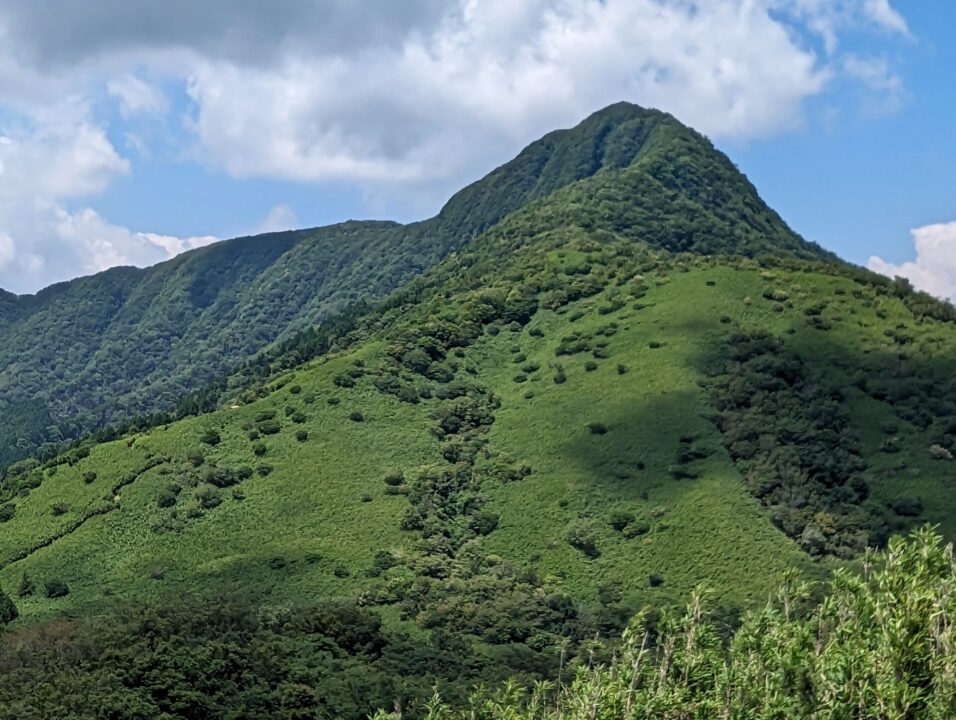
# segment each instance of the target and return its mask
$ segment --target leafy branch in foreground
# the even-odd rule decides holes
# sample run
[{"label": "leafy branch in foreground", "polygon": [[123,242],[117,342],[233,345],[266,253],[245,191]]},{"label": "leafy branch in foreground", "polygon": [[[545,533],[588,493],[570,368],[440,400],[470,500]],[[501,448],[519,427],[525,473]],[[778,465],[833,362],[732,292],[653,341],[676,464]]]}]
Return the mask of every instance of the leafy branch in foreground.
[{"label": "leafy branch in foreground", "polygon": [[[622,652],[610,665],[581,668],[571,684],[558,687],[544,683],[526,692],[511,684],[495,693],[477,693],[467,709],[452,708],[436,696],[422,712],[425,718],[484,718],[490,720],[537,720],[679,718],[850,718],[939,719],[956,717],[956,651],[952,626],[956,619],[955,568],[952,545],[943,545],[942,538],[931,529],[921,529],[908,539],[894,538],[885,551],[866,555],[860,575],[841,569],[834,574],[827,597],[815,607],[810,604],[811,585],[788,576],[777,596],[764,608],[748,615],[728,645],[722,642],[716,626],[705,618],[706,592],[696,592],[683,613],[665,614],[653,629],[640,614],[624,633]],[[399,716],[382,712],[376,720],[394,720]]]}]

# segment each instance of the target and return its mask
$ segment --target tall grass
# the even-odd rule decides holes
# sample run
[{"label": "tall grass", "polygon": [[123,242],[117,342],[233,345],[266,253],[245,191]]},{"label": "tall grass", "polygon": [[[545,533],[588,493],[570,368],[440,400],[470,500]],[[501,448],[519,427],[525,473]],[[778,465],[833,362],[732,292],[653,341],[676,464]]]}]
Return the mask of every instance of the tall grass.
[{"label": "tall grass", "polygon": [[[422,712],[428,720],[452,719],[487,720],[748,719],[835,718],[940,719],[956,717],[956,653],[952,626],[956,617],[956,567],[952,550],[933,529],[921,529],[906,538],[894,538],[885,551],[866,555],[860,572],[837,571],[822,602],[811,602],[812,586],[790,576],[766,606],[747,615],[729,643],[722,640],[716,625],[707,618],[707,592],[697,591],[682,612],[663,615],[653,628],[645,614],[638,615],[624,633],[621,654],[607,666],[582,667],[571,682],[558,686],[543,684],[526,690],[511,684],[493,693],[477,692],[466,709],[452,708],[436,697]],[[396,720],[401,713],[382,713],[375,720]]]}]

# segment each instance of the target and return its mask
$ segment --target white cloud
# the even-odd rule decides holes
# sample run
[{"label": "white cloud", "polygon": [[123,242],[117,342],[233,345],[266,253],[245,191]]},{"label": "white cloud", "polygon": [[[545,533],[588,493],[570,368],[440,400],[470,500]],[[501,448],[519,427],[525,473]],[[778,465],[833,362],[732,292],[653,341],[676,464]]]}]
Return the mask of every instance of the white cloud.
[{"label": "white cloud", "polygon": [[911,231],[916,256],[915,260],[896,264],[888,262],[877,256],[870,257],[866,267],[876,272],[892,277],[903,277],[909,279],[915,287],[939,297],[956,300],[956,222],[924,226]]},{"label": "white cloud", "polygon": [[288,204],[281,203],[272,207],[266,216],[250,234],[255,235],[260,234],[277,232],[294,229],[297,222],[295,213]]},{"label": "white cloud", "polygon": [[857,30],[862,26],[871,26],[888,33],[909,36],[909,30],[905,20],[890,4],[889,0],[768,0],[770,7],[777,11],[799,19],[814,33],[821,37],[828,55],[836,52],[840,34],[846,30]]},{"label": "white cloud", "polygon": [[84,105],[68,101],[57,107],[49,107],[31,117],[21,117],[15,126],[0,134],[0,214],[0,287],[15,292],[30,292],[52,282],[95,272],[119,265],[148,265],[171,257],[179,252],[216,240],[212,237],[178,238],[137,232],[109,223],[88,206],[70,211],[68,204],[99,192],[117,177],[129,172],[129,163],[116,152],[103,129],[94,123]]},{"label": "white cloud", "polygon": [[[132,169],[109,139],[119,137],[137,160],[169,153],[197,160],[237,178],[346,182],[358,186],[365,198],[398,197],[428,213],[455,188],[510,157],[528,141],[556,127],[569,126],[600,107],[623,99],[660,108],[714,137],[744,139],[785,132],[803,124],[805,101],[826,91],[834,77],[845,77],[877,94],[886,110],[906,95],[902,82],[887,61],[838,52],[844,34],[876,29],[888,35],[908,35],[907,23],[886,0],[651,0],[413,0],[370,7],[349,1],[249,3],[179,0],[156,3],[99,0],[95,14],[82,3],[67,3],[51,14],[44,4],[0,0],[0,232],[10,238],[13,255],[0,270],[0,287],[31,288],[114,262],[139,263],[187,249],[210,238],[174,238],[117,227],[85,206],[96,204],[89,198]],[[171,137],[174,104],[159,88],[184,87],[191,102],[185,137]],[[296,222],[289,208],[277,207],[259,229],[280,229]],[[823,38],[824,53],[813,50],[816,36]]]},{"label": "white cloud", "polygon": [[864,12],[869,19],[881,27],[887,30],[909,36],[909,28],[904,18],[896,10],[892,8],[888,0],[865,0],[863,7]]},{"label": "white cloud", "polygon": [[167,99],[161,91],[132,74],[128,73],[116,79],[107,82],[107,89],[109,94],[118,99],[121,112],[125,118],[140,113],[160,115],[167,111]]},{"label": "white cloud", "polygon": [[844,59],[843,68],[848,76],[857,80],[870,92],[864,97],[864,108],[875,113],[891,113],[899,110],[907,98],[907,92],[900,76],[893,71],[889,63],[885,58],[871,57],[862,57],[849,53]]},{"label": "white cloud", "polygon": [[263,176],[288,179],[419,180],[445,176],[486,163],[489,146],[500,160],[532,137],[560,125],[569,125],[599,107],[624,99],[663,108],[705,132],[720,137],[756,137],[800,125],[804,99],[821,92],[830,74],[761,3],[724,0],[699,5],[651,0],[567,0],[563,2],[486,0],[465,2],[429,34],[410,35],[400,48],[387,47],[353,56],[294,56],[266,68],[249,68],[225,61],[197,61],[190,78],[189,93],[197,105],[193,127],[208,160],[238,177]]}]

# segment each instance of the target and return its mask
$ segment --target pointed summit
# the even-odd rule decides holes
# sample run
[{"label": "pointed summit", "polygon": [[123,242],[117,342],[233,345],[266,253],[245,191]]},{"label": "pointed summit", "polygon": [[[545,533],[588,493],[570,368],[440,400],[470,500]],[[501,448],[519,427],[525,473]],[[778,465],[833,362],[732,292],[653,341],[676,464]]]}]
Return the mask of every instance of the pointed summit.
[{"label": "pointed summit", "polygon": [[580,225],[586,229],[605,229],[649,242],[668,250],[745,256],[788,255],[804,259],[835,261],[837,257],[800,237],[761,199],[756,189],[731,161],[705,137],[664,112],[621,101],[596,112],[571,129],[553,131],[526,147],[517,157],[455,195],[438,215],[443,225],[453,224],[479,233],[500,221],[503,217],[553,195],[548,202],[549,223]]}]

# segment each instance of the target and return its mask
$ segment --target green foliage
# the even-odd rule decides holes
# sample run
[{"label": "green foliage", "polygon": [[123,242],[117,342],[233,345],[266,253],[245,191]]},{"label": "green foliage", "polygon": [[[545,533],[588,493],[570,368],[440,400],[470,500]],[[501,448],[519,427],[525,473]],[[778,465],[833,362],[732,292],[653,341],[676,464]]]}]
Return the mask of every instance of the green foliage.
[{"label": "green foliage", "polygon": [[595,534],[593,528],[590,523],[582,521],[578,521],[569,526],[566,535],[568,543],[573,547],[583,553],[590,558],[596,558],[600,555]]},{"label": "green foliage", "polygon": [[[512,202],[509,191],[531,200],[479,233],[456,235],[456,251],[380,303],[337,297],[346,309],[280,341],[182,404],[179,412],[86,441],[61,455],[10,467],[0,481],[0,505],[17,503],[0,532],[0,580],[8,587],[24,574],[70,581],[71,594],[54,602],[38,593],[20,605],[27,624],[66,613],[80,620],[113,596],[159,603],[166,594],[193,595],[199,617],[234,587],[248,593],[256,611],[234,617],[237,644],[265,639],[264,658],[221,671],[230,681],[195,692],[223,704],[188,708],[194,717],[243,716],[278,699],[252,676],[261,670],[283,699],[272,713],[320,715],[337,702],[316,690],[315,666],[345,674],[350,693],[381,697],[360,682],[388,683],[370,670],[383,656],[332,647],[329,637],[306,630],[314,654],[300,655],[296,612],[332,596],[383,619],[383,634],[413,638],[399,649],[416,663],[402,675],[418,690],[438,684],[460,705],[472,681],[567,679],[578,667],[610,661],[628,617],[648,603],[652,639],[670,607],[686,600],[701,579],[713,584],[720,638],[729,637],[735,616],[763,602],[788,565],[821,578],[900,528],[930,519],[955,532],[956,487],[946,481],[956,446],[955,329],[930,308],[916,316],[905,290],[838,263],[793,235],[707,143],[664,116],[622,107],[588,122],[586,133],[555,136],[573,143],[540,146],[520,192],[499,175],[498,209]],[[167,674],[123,657],[130,667],[144,669],[130,688],[104,657],[83,665],[109,690],[170,715],[167,686],[141,682]],[[217,640],[198,634],[191,667],[225,655]],[[154,658],[122,620],[115,641]],[[539,197],[536,178],[579,178]],[[185,641],[159,627],[154,637],[171,648]],[[377,706],[409,695],[389,684]],[[48,512],[56,501],[74,509],[60,518]],[[600,358],[612,358],[618,373],[596,367]],[[216,446],[200,441],[210,427],[219,435]],[[177,615],[158,624],[192,628]],[[76,630],[96,647],[98,631]],[[879,452],[888,436],[896,452]]]},{"label": "green foliage", "polygon": [[[509,219],[511,234],[581,226],[595,233],[615,233],[671,251],[757,255],[777,253],[808,259],[833,259],[829,254],[797,237],[758,197],[754,188],[707,140],[666,114],[623,103],[599,111],[572,129],[551,133],[481,180],[456,193],[435,218],[405,226],[389,222],[350,222],[330,227],[239,238],[185,253],[171,262],[146,269],[117,268],[21,298],[9,298],[0,367],[16,367],[0,376],[0,467],[32,453],[50,454],[57,445],[108,424],[141,427],[212,409],[229,384],[222,375],[249,361],[240,372],[257,375],[278,359],[288,368],[328,350],[334,338],[350,331],[369,306]],[[564,267],[569,287],[553,289],[552,299],[565,303],[600,291],[586,261]],[[522,325],[538,306],[536,295],[509,298],[501,323]],[[940,305],[901,286],[891,286],[920,312],[942,317]],[[608,315],[623,307],[622,297],[610,297],[597,311]],[[430,361],[420,350],[410,349],[409,368]],[[344,387],[354,386],[355,378],[346,371],[336,379]],[[107,430],[98,437],[108,440],[120,433]]]},{"label": "green foliage", "polygon": [[814,555],[823,552],[853,555],[879,539],[881,516],[868,517],[861,504],[870,494],[864,475],[866,467],[859,442],[850,429],[849,416],[836,389],[832,390],[812,374],[798,356],[785,350],[782,343],[765,333],[747,334],[739,333],[730,337],[725,372],[714,379],[711,392],[713,404],[719,413],[717,421],[728,450],[740,466],[749,490],[770,509],[772,521]]},{"label": "green foliage", "polygon": [[[924,530],[907,542],[895,538],[885,554],[868,558],[868,570],[863,577],[839,570],[821,603],[811,606],[812,587],[790,576],[772,602],[747,614],[728,642],[722,640],[723,634],[704,591],[696,592],[682,612],[640,613],[625,630],[621,654],[608,663],[579,668],[571,681],[556,688],[548,683],[532,687],[505,686],[495,692],[481,691],[464,707],[447,704],[436,697],[422,709],[429,720],[481,717],[490,720],[569,720],[582,717],[639,720],[658,718],[835,718],[868,717],[912,719],[953,717],[956,711],[956,648],[950,638],[956,603],[949,589],[956,580],[951,548],[944,548],[938,536]],[[397,718],[382,712],[376,720]]]},{"label": "green foliage", "polygon": [[70,593],[70,589],[66,582],[59,578],[53,577],[44,582],[44,592],[46,597],[52,599],[62,598],[66,596]]},{"label": "green foliage", "polygon": [[17,608],[12,599],[0,588],[0,627],[8,624],[14,621],[19,615]]}]

